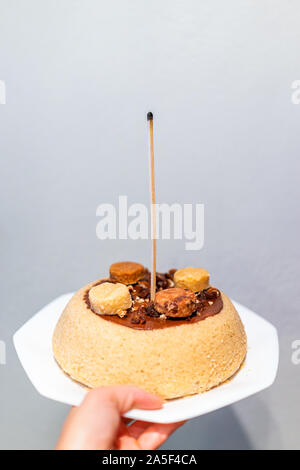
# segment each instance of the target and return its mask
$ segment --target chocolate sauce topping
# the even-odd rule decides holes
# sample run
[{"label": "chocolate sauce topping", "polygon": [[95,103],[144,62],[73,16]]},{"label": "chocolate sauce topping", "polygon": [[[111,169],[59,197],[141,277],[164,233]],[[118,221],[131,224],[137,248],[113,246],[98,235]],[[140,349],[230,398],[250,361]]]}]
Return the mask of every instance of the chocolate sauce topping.
[{"label": "chocolate sauce topping", "polygon": [[[150,272],[147,271],[143,279],[132,285],[128,285],[133,302],[132,307],[127,310],[126,316],[121,318],[116,315],[101,315],[102,319],[128,327],[141,330],[146,330],[159,329],[198,322],[219,313],[223,307],[223,303],[220,291],[213,287],[211,287],[195,294],[197,299],[195,310],[189,317],[183,318],[178,317],[174,318],[167,318],[155,310],[154,305],[150,300]],[[156,291],[166,289],[174,286],[173,277],[176,270],[172,269],[167,273],[156,273]],[[93,311],[89,301],[89,288],[84,295],[84,300],[88,308]],[[108,278],[95,283],[92,287],[107,282],[118,282]]]}]

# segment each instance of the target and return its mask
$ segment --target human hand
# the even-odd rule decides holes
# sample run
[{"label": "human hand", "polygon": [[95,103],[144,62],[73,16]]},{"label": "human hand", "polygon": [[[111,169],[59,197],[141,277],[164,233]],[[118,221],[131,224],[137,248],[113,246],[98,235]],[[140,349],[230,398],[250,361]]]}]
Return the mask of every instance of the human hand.
[{"label": "human hand", "polygon": [[133,408],[148,409],[158,409],[162,407],[163,401],[158,397],[133,386],[114,386],[112,387],[103,387],[91,390],[87,395],[80,406],[72,408],[65,422],[56,448],[60,450],[114,450],[149,450],[158,448],[183,422],[167,424],[162,424],[136,421],[131,424],[131,420],[122,417],[123,414]]}]

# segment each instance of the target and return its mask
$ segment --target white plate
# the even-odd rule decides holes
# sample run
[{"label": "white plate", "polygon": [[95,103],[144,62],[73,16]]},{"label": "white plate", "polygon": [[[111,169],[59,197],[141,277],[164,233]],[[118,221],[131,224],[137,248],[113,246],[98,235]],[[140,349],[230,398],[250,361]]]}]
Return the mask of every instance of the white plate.
[{"label": "white plate", "polygon": [[[268,387],[274,382],[278,367],[279,353],[278,338],[276,328],[258,315],[236,302],[233,302],[240,315],[245,327],[248,339],[248,351],[245,364],[234,378],[220,386],[205,393],[170,401],[165,404],[161,410],[132,410],[125,416],[135,419],[153,422],[166,423],[189,419],[218,409],[243,399]],[[72,380],[64,374],[53,358],[51,342],[54,329],[60,315],[65,306],[73,294],[66,294],[59,297],[43,308],[20,328],[13,337],[15,347],[22,365],[32,383],[39,393],[48,398],[71,405],[79,405],[87,392],[85,388]]]}]

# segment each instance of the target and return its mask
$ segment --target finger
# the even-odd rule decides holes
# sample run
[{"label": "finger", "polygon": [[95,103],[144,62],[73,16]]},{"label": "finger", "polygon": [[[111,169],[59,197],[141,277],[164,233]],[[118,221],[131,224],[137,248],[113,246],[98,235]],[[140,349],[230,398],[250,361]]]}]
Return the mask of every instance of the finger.
[{"label": "finger", "polygon": [[162,407],[163,403],[162,399],[160,397],[150,394],[139,388],[134,386],[119,386],[115,387],[103,387],[95,389],[88,393],[93,394],[95,400],[99,401],[99,405],[112,405],[117,408],[119,413],[123,414],[134,408],[145,409],[158,409]]},{"label": "finger", "polygon": [[[114,448],[120,426],[122,414],[133,408],[150,409],[159,409],[162,405],[162,401],[160,398],[150,394],[136,387],[128,386],[118,386],[114,387],[104,387],[92,390],[88,393],[79,407],[72,409],[64,426],[57,448],[74,449],[110,449]],[[137,444],[132,442],[133,449]],[[126,447],[130,444],[126,442]]]},{"label": "finger", "polygon": [[140,450],[140,447],[135,439],[129,434],[128,429],[124,422],[121,421],[118,435],[115,441],[115,449],[118,450]]},{"label": "finger", "polygon": [[162,424],[158,424],[160,423],[150,425],[140,436],[138,439],[138,443],[142,449],[149,450],[155,449],[162,445],[174,431],[184,424],[184,422],[177,422],[179,423]]},{"label": "finger", "polygon": [[134,423],[127,427],[129,434],[136,439],[138,439],[141,434],[148,428],[151,426],[152,426],[153,423],[151,423],[143,421],[135,421]]},{"label": "finger", "polygon": [[124,434],[117,439],[116,446],[116,450],[141,450],[141,448],[137,440],[127,434]]},{"label": "finger", "polygon": [[134,421],[130,418],[127,418],[123,417],[122,420],[123,423],[127,426],[128,426]]}]

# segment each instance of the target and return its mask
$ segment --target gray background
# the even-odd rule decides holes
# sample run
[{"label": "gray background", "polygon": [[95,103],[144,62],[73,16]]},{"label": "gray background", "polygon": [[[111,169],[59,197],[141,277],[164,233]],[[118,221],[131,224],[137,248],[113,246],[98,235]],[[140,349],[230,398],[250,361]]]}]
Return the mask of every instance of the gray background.
[{"label": "gray background", "polygon": [[281,357],[278,378],[273,387],[244,401],[187,423],[163,448],[233,448],[240,449],[299,448],[299,401],[300,367],[291,363],[291,341],[300,338],[299,300],[299,137],[300,107],[291,103],[291,83],[299,78],[300,4],[295,0],[224,1],[64,0],[0,0],[0,79],[7,83],[7,105],[0,105],[1,205],[1,305],[0,338],[7,342],[7,366],[0,366],[0,448],[53,448],[69,407],[39,397],[23,372],[12,346],[12,334],[41,307],[62,293],[74,290],[107,272],[110,263],[124,259],[136,260],[149,265],[149,243],[145,241],[99,241],[96,237],[96,207],[103,202],[117,203],[118,195],[128,195],[129,203],[138,202],[148,203],[148,194],[145,114],[150,108],[156,115],[157,202],[205,203],[205,247],[199,252],[186,252],[183,241],[160,241],[158,251],[159,270],[190,265],[207,267],[216,285],[275,324],[279,328]]}]

